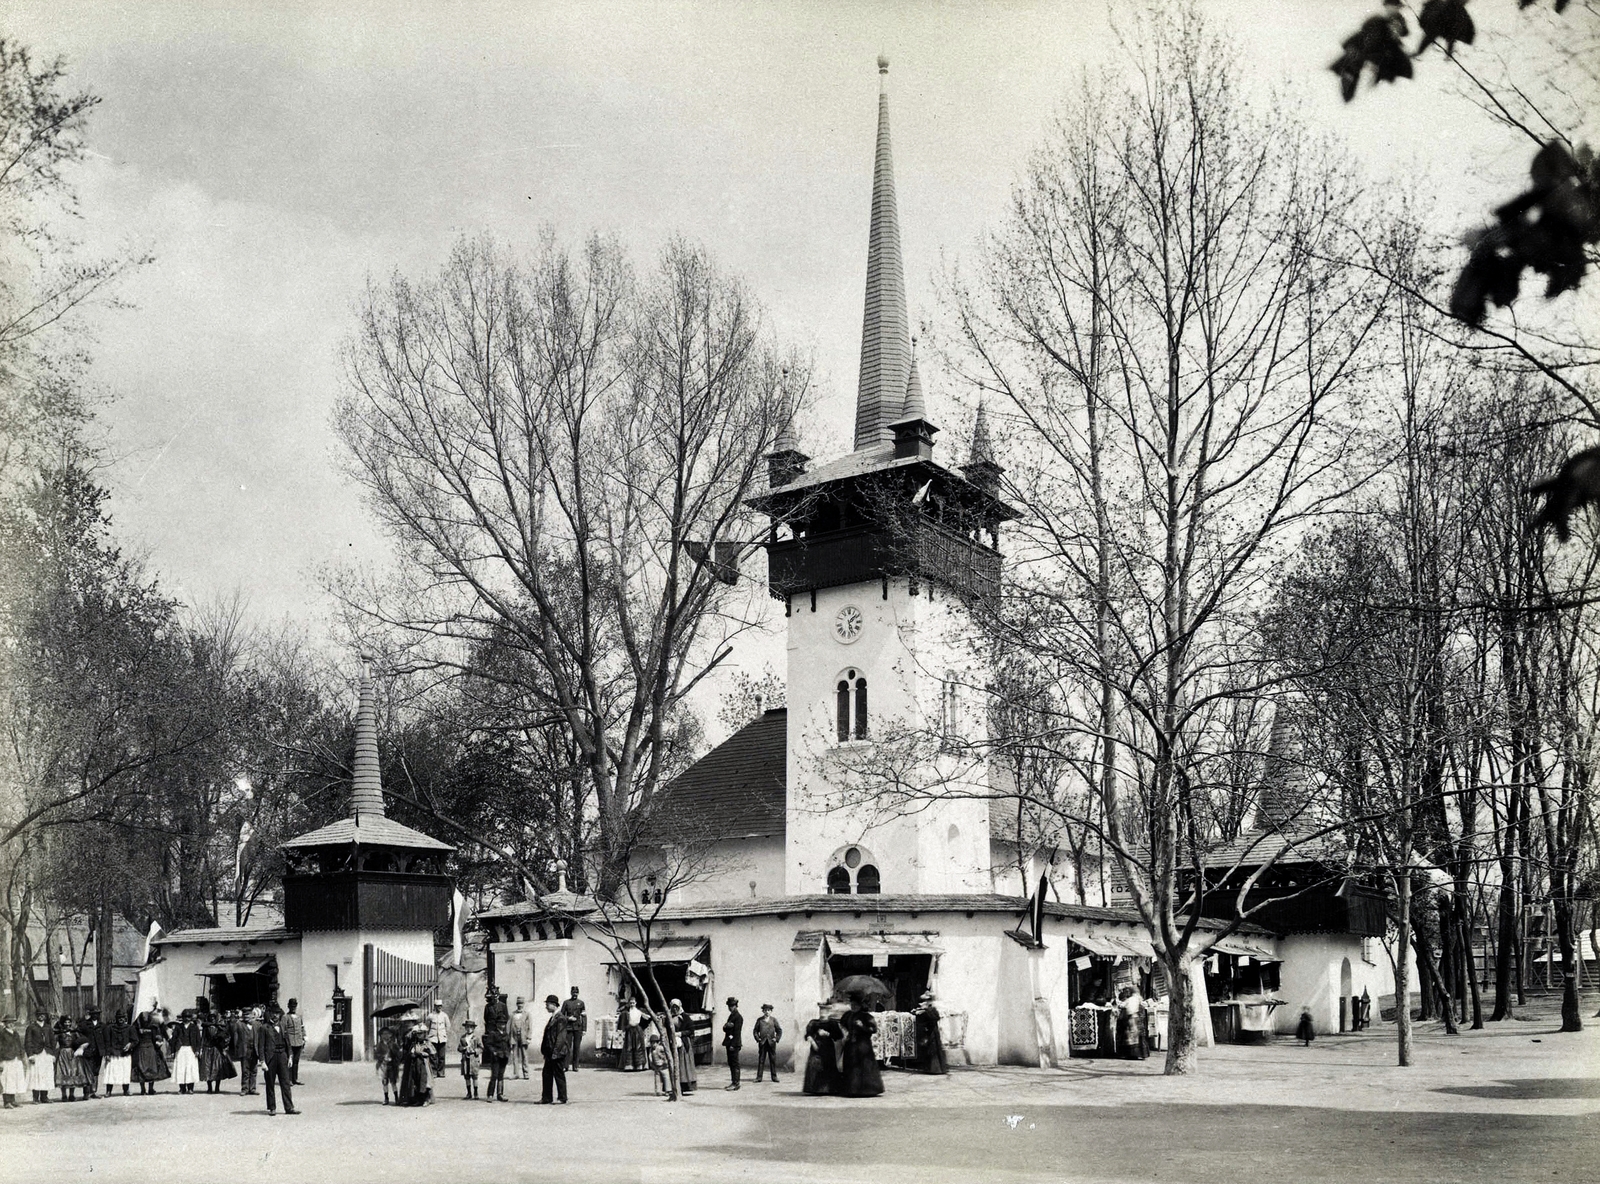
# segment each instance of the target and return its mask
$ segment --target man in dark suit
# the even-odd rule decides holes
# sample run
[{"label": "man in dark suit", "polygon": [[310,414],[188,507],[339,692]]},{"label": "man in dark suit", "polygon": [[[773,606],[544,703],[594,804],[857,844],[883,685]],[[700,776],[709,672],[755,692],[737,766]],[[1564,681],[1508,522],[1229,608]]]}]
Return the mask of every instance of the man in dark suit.
[{"label": "man in dark suit", "polygon": [[98,1097],[98,1079],[105,1048],[105,1026],[101,1021],[101,1010],[97,1007],[89,1007],[85,1019],[79,1026],[79,1044],[85,1048],[80,1058],[86,1079],[83,1098],[88,1099]]},{"label": "man in dark suit", "polygon": [[264,1019],[256,1025],[254,1053],[263,1073],[268,1115],[276,1115],[275,1085],[282,1090],[285,1114],[299,1114],[293,1105],[290,1068],[290,1036],[283,1026],[281,1010],[275,1004],[270,1006]]},{"label": "man in dark suit", "polygon": [[561,1000],[553,994],[546,997],[546,1006],[548,1015],[541,1042],[541,1054],[543,1058],[541,1104],[551,1104],[553,1088],[562,1105],[568,1102],[565,1063],[569,1048],[569,1018],[560,1010]]},{"label": "man in dark suit", "polygon": [[742,1045],[743,1016],[738,1009],[738,1000],[732,996],[726,1000],[729,1011],[729,1015],[723,1026],[723,1045],[726,1050],[730,1071],[731,1081],[725,1090],[738,1090],[740,1086],[740,1065],[739,1061]]}]

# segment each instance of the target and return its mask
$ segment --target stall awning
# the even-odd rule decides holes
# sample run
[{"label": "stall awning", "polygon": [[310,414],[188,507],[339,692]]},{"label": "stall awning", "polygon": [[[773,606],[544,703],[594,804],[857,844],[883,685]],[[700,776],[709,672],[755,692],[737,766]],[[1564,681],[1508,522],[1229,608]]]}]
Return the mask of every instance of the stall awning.
[{"label": "stall awning", "polygon": [[1147,938],[1131,934],[1115,934],[1102,932],[1091,935],[1084,933],[1069,933],[1069,940],[1094,954],[1106,957],[1153,957],[1154,950]]},{"label": "stall awning", "polygon": [[941,954],[945,951],[927,935],[901,934],[840,935],[826,934],[825,938],[830,955],[888,955]]},{"label": "stall awning", "polygon": [[[649,946],[649,960],[653,963],[682,963],[701,958],[709,941],[704,937],[672,937],[652,941]],[[630,945],[626,952],[627,961],[634,965],[642,965],[645,961],[643,949]],[[619,965],[615,958],[608,960],[608,965]]]},{"label": "stall awning", "polygon": [[1243,937],[1235,934],[1216,941],[1208,952],[1228,953],[1238,956],[1247,956],[1263,962],[1280,962],[1281,958],[1273,948],[1261,940]]},{"label": "stall awning", "polygon": [[197,972],[196,977],[209,977],[219,975],[232,976],[259,972],[272,960],[272,956],[218,956],[204,970]]}]

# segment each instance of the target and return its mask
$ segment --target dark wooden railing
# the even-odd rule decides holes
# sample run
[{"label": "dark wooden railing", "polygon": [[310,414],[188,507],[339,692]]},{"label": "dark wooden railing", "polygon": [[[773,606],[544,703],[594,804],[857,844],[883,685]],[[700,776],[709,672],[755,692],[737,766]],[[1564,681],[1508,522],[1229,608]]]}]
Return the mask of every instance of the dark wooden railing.
[{"label": "dark wooden railing", "polygon": [[880,577],[910,575],[937,582],[966,597],[990,597],[999,591],[1002,563],[1000,553],[928,518],[917,517],[891,528],[877,523],[835,530],[816,536],[773,543],[768,548],[769,590],[779,598],[821,588],[868,581]]},{"label": "dark wooden railing", "polygon": [[349,871],[323,874],[291,874],[283,876],[285,926],[296,931],[319,931],[349,929],[424,929],[437,932],[449,926],[453,883],[449,876],[367,871]]},{"label": "dark wooden railing", "polygon": [[[1335,886],[1311,888],[1298,895],[1287,895],[1288,890],[1257,892],[1246,897],[1246,908],[1263,907],[1250,915],[1249,921],[1279,933],[1323,932],[1377,937],[1384,935],[1387,919],[1384,898],[1372,889],[1348,884],[1341,895]],[[1223,891],[1208,894],[1202,915],[1221,918],[1234,916],[1235,893]]]}]

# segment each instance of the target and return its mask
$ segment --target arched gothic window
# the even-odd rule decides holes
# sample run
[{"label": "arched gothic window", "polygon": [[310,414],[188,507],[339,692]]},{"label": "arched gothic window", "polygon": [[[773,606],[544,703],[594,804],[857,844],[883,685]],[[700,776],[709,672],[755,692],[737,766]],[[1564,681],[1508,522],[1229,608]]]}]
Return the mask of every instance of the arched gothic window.
[{"label": "arched gothic window", "polygon": [[879,894],[881,890],[881,876],[872,856],[866,849],[852,844],[835,853],[827,877],[827,889],[830,894]]},{"label": "arched gothic window", "polygon": [[836,687],[836,734],[839,742],[868,739],[868,727],[867,680],[857,669],[849,668],[841,674]]}]

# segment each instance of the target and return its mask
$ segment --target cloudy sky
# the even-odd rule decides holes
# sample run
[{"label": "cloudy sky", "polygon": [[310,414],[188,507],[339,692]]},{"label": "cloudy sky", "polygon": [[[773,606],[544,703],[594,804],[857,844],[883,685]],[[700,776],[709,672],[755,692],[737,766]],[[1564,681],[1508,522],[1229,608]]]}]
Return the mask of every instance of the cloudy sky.
[{"label": "cloudy sky", "polygon": [[[1115,51],[1107,8],[1098,2],[831,4],[315,3],[8,0],[7,30],[44,55],[64,54],[74,79],[104,97],[91,128],[94,159],[78,175],[89,246],[146,245],[157,258],[123,290],[133,307],[95,316],[94,380],[105,393],[118,521],[171,587],[192,602],[241,591],[260,618],[318,619],[317,568],[384,555],[340,469],[327,419],[339,382],[337,350],[366,277],[435,268],[457,235],[484,230],[528,242],[546,225],[570,240],[596,229],[618,232],[644,260],[674,231],[703,241],[762,298],[778,331],[816,352],[823,396],[814,455],[844,447],[856,373],[879,52],[889,54],[897,178],[913,320],[936,316],[932,279],[941,259],[961,257],[1002,212],[1008,188],[1052,108],[1079,72]],[[1375,176],[1420,174],[1464,229],[1524,166],[1526,148],[1493,129],[1453,89],[1451,69],[1432,57],[1417,82],[1366,94],[1345,108],[1325,67],[1342,39],[1376,6],[1371,0],[1218,1],[1203,6],[1231,26],[1266,81],[1287,80],[1319,126],[1348,139]],[[1486,39],[1518,15],[1510,2],[1475,6]],[[936,419],[941,385],[928,374]]]}]

